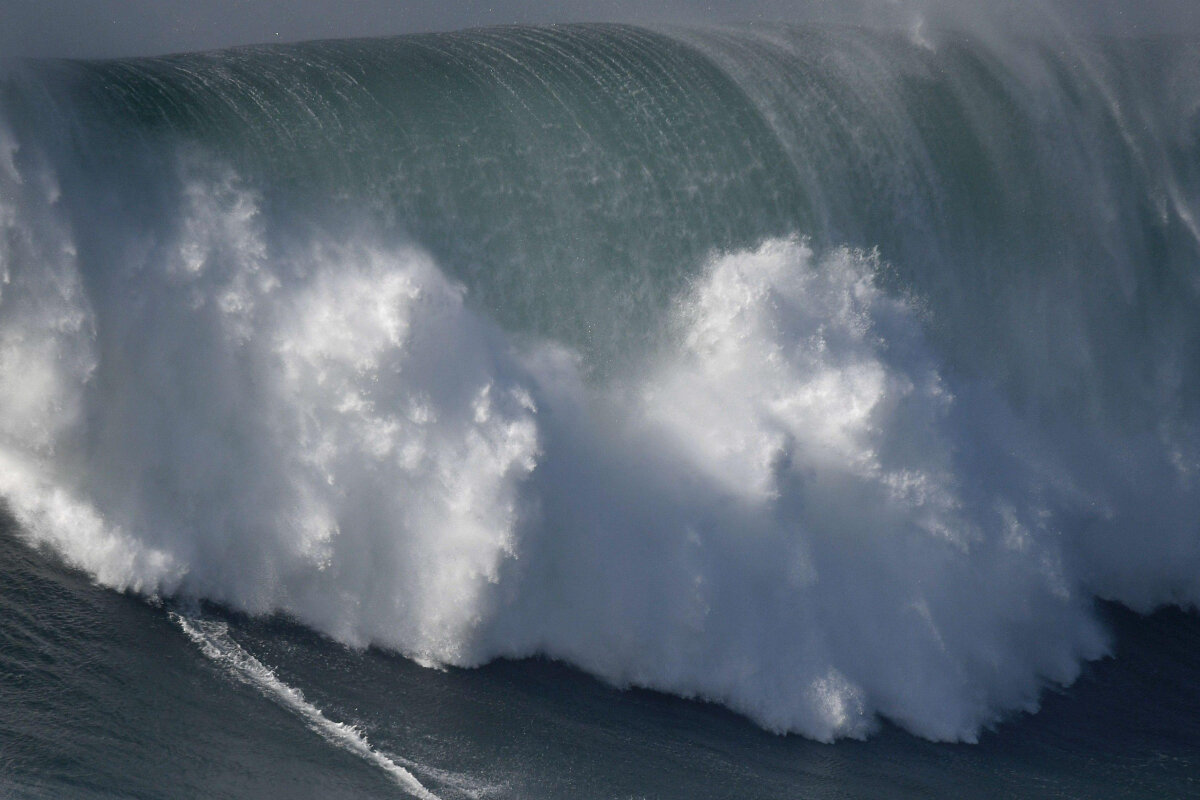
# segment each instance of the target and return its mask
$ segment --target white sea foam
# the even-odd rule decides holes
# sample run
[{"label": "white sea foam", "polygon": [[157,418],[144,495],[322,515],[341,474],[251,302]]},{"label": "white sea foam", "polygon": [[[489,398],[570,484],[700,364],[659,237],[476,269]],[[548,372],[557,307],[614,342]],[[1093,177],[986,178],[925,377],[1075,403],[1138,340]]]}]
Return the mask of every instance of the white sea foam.
[{"label": "white sea foam", "polygon": [[[380,644],[425,663],[475,665],[501,655],[549,654],[611,680],[720,701],[772,729],[828,740],[869,735],[881,715],[929,738],[969,740],[1010,710],[1035,708],[1045,681],[1068,682],[1107,645],[1090,609],[1095,591],[1134,603],[1198,600],[1195,545],[1184,525],[1197,462],[1187,434],[1162,434],[1179,451],[1155,518],[1166,532],[1137,538],[1143,549],[1129,559],[1129,508],[1145,508],[1138,486],[1067,468],[1071,459],[1047,450],[988,387],[951,379],[927,344],[912,302],[881,290],[873,255],[845,249],[817,255],[801,239],[773,239],[750,251],[714,255],[668,315],[661,348],[602,384],[585,380],[578,356],[552,343],[518,343],[478,313],[425,252],[361,230],[297,232],[268,219],[261,196],[229,167],[194,151],[177,160],[178,221],[153,237],[90,233],[103,267],[83,266],[44,168],[4,144],[0,160],[3,285],[0,308],[0,492],[33,540],[48,542],[107,585],[147,593],[206,597],[252,613],[284,611],[350,645]],[[342,745],[395,770],[354,731],[330,722],[217,631],[180,619],[189,634]],[[1128,446],[1131,463],[1158,464],[1153,441]],[[1090,538],[1065,527],[1082,519],[1093,525]]]},{"label": "white sea foam", "polygon": [[568,432],[547,421],[545,471],[534,479],[554,525],[529,538],[517,620],[496,625],[518,640],[531,624],[538,632],[531,646],[569,659],[617,683],[644,685],[720,701],[781,732],[798,731],[822,740],[868,735],[880,713],[931,739],[971,739],[1003,709],[1035,707],[1041,680],[1072,681],[1081,660],[1102,654],[1105,640],[1089,614],[1090,601],[1064,572],[1057,533],[1028,496],[1009,503],[998,477],[966,473],[975,443],[925,345],[911,305],[878,289],[873,256],[842,249],[818,260],[803,242],[778,239],[754,251],[717,257],[675,311],[673,344],[615,393],[574,403],[607,406],[595,423],[570,419]]}]

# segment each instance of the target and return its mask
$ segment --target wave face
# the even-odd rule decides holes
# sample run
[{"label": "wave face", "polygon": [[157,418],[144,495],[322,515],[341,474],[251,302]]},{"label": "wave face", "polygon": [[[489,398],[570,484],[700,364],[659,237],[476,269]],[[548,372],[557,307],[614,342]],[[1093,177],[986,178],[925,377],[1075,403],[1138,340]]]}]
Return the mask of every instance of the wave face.
[{"label": "wave face", "polygon": [[494,658],[547,654],[609,680],[722,702],[770,729],[826,740],[870,735],[882,716],[928,739],[969,741],[1009,712],[1034,709],[1047,682],[1067,684],[1109,645],[1092,606],[1101,597],[1141,611],[1200,599],[1200,44],[1184,40],[1083,42],[817,29],[659,31],[590,26],[497,29],[372,41],[327,42],[123,61],[22,63],[7,70],[0,101],[0,492],[29,540],[50,545],[113,589],[213,600],[250,613],[284,612],[352,646],[383,645],[425,664],[477,665]]}]

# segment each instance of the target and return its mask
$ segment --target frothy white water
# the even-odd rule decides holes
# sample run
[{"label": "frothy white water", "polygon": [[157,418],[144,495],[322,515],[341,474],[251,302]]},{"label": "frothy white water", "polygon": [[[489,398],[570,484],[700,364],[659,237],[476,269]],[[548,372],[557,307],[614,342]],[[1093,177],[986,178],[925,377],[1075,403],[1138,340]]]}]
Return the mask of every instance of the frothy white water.
[{"label": "frothy white water", "polygon": [[[194,152],[176,164],[181,218],[166,232],[91,242],[104,264],[83,266],[40,165],[0,158],[3,289],[0,313],[0,492],[31,538],[50,543],[106,585],[148,593],[206,597],[252,613],[283,611],[349,644],[390,646],[423,663],[474,665],[498,656],[540,653],[568,660],[604,678],[719,701],[774,729],[828,740],[869,735],[881,714],[930,739],[969,740],[1010,710],[1035,708],[1044,682],[1068,683],[1107,646],[1090,608],[1099,563],[1117,599],[1166,596],[1196,602],[1191,538],[1168,532],[1124,570],[1113,543],[1130,541],[1114,523],[1093,541],[1064,530],[1089,507],[1120,521],[1123,498],[1076,479],[985,386],[954,385],[925,341],[915,304],[880,289],[874,256],[846,249],[816,255],[802,240],[771,240],[755,250],[714,256],[664,320],[663,347],[600,386],[585,379],[577,356],[553,343],[517,341],[478,314],[427,254],[359,230],[314,234],[271,228],[261,196],[227,167]],[[329,721],[218,632],[181,620],[183,628],[353,751],[394,768],[356,733]],[[1195,454],[1178,438],[1184,482]]]},{"label": "frothy white water", "polygon": [[[723,702],[776,731],[799,731],[821,740],[868,735],[880,713],[931,739],[971,739],[1003,709],[1035,708],[1042,680],[1072,681],[1080,660],[1104,653],[1104,639],[1089,613],[1090,602],[1064,570],[1057,534],[1036,495],[1007,499],[1001,475],[966,474],[976,442],[925,347],[912,305],[877,288],[873,256],[841,249],[818,260],[804,243],[779,239],[751,252],[718,256],[674,312],[672,343],[623,387],[602,398],[575,398],[576,407],[603,407],[591,420],[547,421],[545,460],[534,480],[555,524],[530,543],[514,637],[538,619],[535,648],[564,656],[617,683],[649,686]],[[571,405],[560,397],[547,403],[552,409]]]},{"label": "frothy white water", "polygon": [[[102,276],[89,298],[60,288],[78,274],[46,275],[37,258],[16,254],[22,268],[4,305],[7,351],[35,361],[36,383],[15,375],[4,383],[2,406],[35,414],[46,433],[31,441],[8,437],[8,496],[25,523],[111,584],[145,591],[201,595],[259,612],[283,608],[356,645],[382,639],[415,657],[440,662],[465,661],[502,561],[511,555],[520,508],[516,485],[534,466],[538,445],[532,398],[509,374],[511,359],[500,336],[464,308],[462,287],[452,285],[420,252],[350,244],[315,244],[270,260],[255,196],[223,169],[204,175],[193,159],[182,164],[186,215],[178,239],[127,264],[127,271]],[[86,517],[93,535],[80,535],[60,521]],[[28,310],[21,293],[34,294],[50,311]],[[91,327],[46,325],[57,317],[86,320]],[[96,558],[98,538],[114,556]]]},{"label": "frothy white water", "polygon": [[248,652],[229,636],[226,623],[185,616],[172,611],[170,616],[207,657],[220,664],[239,680],[257,689],[270,699],[302,718],[308,727],[334,745],[358,756],[381,769],[408,793],[423,800],[437,800],[437,796],[428,790],[408,771],[372,747],[362,733],[352,726],[336,722],[325,716],[320,709],[307,700],[301,691],[281,681],[273,671]]}]

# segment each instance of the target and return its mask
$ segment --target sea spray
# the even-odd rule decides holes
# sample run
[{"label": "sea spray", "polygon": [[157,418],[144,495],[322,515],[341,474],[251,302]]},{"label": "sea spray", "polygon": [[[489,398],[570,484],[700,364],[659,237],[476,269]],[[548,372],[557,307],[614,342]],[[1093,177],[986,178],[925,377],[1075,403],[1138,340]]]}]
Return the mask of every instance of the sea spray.
[{"label": "sea spray", "polygon": [[583,424],[572,414],[570,432],[547,423],[542,471],[532,475],[551,523],[528,548],[517,624],[540,620],[539,651],[562,656],[620,684],[646,685],[723,702],[776,731],[799,731],[822,740],[868,734],[879,712],[932,739],[970,739],[1003,708],[1034,708],[1041,680],[1072,681],[1080,660],[1104,653],[1104,638],[1065,568],[1045,491],[1022,482],[1035,465],[1015,462],[1006,476],[976,451],[1013,445],[976,428],[926,349],[912,302],[882,292],[874,280],[875,256],[842,249],[818,259],[802,241],[778,239],[752,252],[716,256],[673,314],[671,345],[627,382],[585,402],[600,411]]}]

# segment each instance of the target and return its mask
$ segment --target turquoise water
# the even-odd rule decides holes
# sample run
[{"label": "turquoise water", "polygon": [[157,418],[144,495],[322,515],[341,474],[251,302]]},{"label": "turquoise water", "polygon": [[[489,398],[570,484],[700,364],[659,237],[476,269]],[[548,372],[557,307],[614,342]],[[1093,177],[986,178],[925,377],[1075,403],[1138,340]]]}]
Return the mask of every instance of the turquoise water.
[{"label": "turquoise water", "polygon": [[707,29],[559,26],[261,47],[145,59],[13,62],[0,87],[0,493],[6,503],[3,776],[16,796],[793,796],[1180,796],[1195,790],[1194,610],[1200,595],[1200,271],[1200,44],[1184,38],[1090,39],[807,27]]}]

